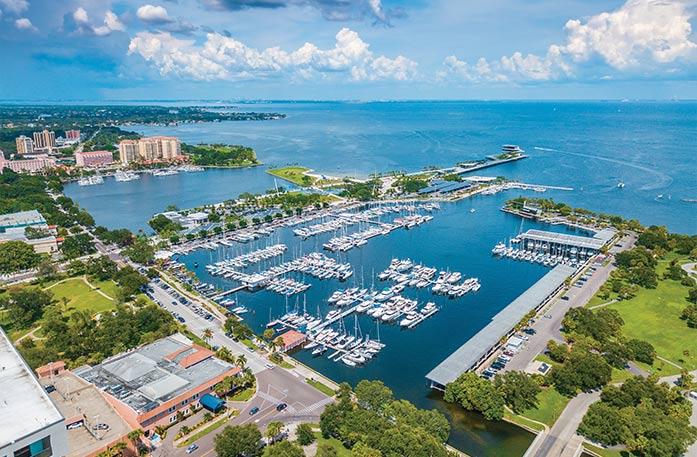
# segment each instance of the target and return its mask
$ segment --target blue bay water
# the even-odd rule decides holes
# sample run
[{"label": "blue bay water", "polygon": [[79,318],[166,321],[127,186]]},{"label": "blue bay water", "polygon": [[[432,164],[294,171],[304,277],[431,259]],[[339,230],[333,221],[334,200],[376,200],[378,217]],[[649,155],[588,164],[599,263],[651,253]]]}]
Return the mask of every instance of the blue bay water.
[{"label": "blue bay water", "polygon": [[[697,205],[680,200],[697,198],[697,165],[694,140],[697,136],[697,103],[480,102],[408,102],[402,103],[319,103],[253,104],[240,109],[286,113],[287,119],[269,122],[234,122],[158,127],[133,127],[141,133],[175,135],[190,143],[221,142],[253,146],[260,160],[268,165],[303,164],[328,175],[360,175],[396,169],[415,171],[429,165],[446,166],[497,152],[504,143],[521,144],[531,158],[479,172],[483,175],[502,175],[530,183],[572,187],[573,191],[549,191],[545,194],[523,193],[530,196],[544,196],[576,206],[638,219],[645,224],[663,224],[673,231],[697,234]],[[368,244],[341,257],[354,265],[355,280],[370,285],[372,275],[385,268],[392,257],[409,257],[430,266],[453,269],[481,279],[481,290],[460,300],[437,300],[444,310],[410,332],[387,326],[381,327],[381,337],[388,345],[376,360],[357,370],[300,352],[296,357],[336,380],[354,384],[361,379],[381,379],[399,395],[422,407],[444,409],[452,418],[453,432],[449,442],[472,455],[521,455],[531,436],[506,423],[490,423],[442,402],[428,390],[423,375],[488,322],[491,317],[546,273],[542,266],[491,258],[490,248],[520,231],[520,220],[498,210],[505,200],[523,192],[509,191],[503,194],[446,204],[431,223],[411,231],[401,231],[371,240]],[[103,186],[80,187],[70,183],[65,192],[93,214],[98,224],[149,231],[146,221],[171,203],[183,208],[231,199],[243,192],[262,192],[274,186],[272,178],[260,167],[250,169],[214,170],[163,177],[144,176],[141,180],[118,184],[110,177]],[[239,293],[239,301],[253,309],[245,318],[255,331],[261,331],[270,314],[277,316],[285,310],[286,300],[272,293],[260,292],[253,294]],[[312,287],[306,295],[308,311],[315,312],[318,304],[326,314],[326,298],[343,284],[310,280]],[[286,257],[319,249],[326,235],[302,242],[281,230],[271,239],[258,244],[280,241],[290,245]],[[196,261],[201,265],[196,271],[202,279],[229,288],[220,279],[208,277],[202,265],[225,253],[198,251],[183,259],[191,269]],[[411,291],[405,295],[431,301],[429,293]],[[363,332],[377,332],[368,320],[359,322]],[[526,221],[523,230],[538,226]],[[622,190],[616,186],[619,181],[627,184]]]}]

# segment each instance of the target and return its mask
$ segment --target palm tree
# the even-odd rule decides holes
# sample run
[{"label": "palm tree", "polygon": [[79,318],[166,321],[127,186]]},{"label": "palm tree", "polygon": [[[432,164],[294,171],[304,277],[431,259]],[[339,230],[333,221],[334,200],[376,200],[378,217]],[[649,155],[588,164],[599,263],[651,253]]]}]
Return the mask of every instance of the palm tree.
[{"label": "palm tree", "polygon": [[265,435],[271,441],[271,445],[275,442],[275,438],[280,434],[283,429],[283,423],[279,421],[274,421],[269,423],[266,430]]},{"label": "palm tree", "polygon": [[120,455],[123,455],[123,451],[127,448],[127,444],[123,441],[119,441],[112,446],[113,451],[117,452],[119,456]]},{"label": "palm tree", "polygon": [[244,354],[240,354],[237,358],[237,360],[236,362],[239,367],[243,369],[244,369],[247,359],[246,361],[246,357]]},{"label": "palm tree", "polygon": [[205,328],[203,331],[202,337],[207,344],[212,337],[213,335],[213,333],[212,329],[208,328]]},{"label": "palm tree", "polygon": [[140,445],[140,438],[144,435],[144,431],[141,429],[137,429],[133,430],[127,434],[127,438],[132,442],[136,451],[139,449]]}]

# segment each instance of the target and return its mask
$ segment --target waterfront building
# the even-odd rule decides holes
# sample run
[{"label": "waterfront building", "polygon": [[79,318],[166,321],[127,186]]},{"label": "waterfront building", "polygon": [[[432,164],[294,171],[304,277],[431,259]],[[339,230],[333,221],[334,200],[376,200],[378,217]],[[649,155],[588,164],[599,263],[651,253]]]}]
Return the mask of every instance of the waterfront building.
[{"label": "waterfront building", "polygon": [[12,160],[12,161],[5,159],[4,154],[0,150],[0,173],[2,173],[4,168],[8,168],[15,172],[38,172],[48,168],[56,168],[56,160],[47,156],[23,160]]},{"label": "waterfront building", "polygon": [[145,346],[114,356],[93,367],[86,366],[72,371],[78,376],[97,387],[105,399],[131,427],[151,431],[158,425],[166,425],[176,421],[178,412],[188,414],[201,406],[200,401],[203,396],[212,393],[216,385],[228,376],[237,376],[241,372],[240,368],[214,357],[214,352],[195,344],[179,333],[163,338]]},{"label": "waterfront building", "polygon": [[534,229],[532,229],[518,236],[523,249],[533,252],[552,253],[556,254],[563,253],[567,256],[575,258],[586,258],[597,254],[616,234],[615,230],[607,229],[600,230],[591,237],[573,235]]},{"label": "waterfront building", "polygon": [[80,140],[81,136],[81,132],[79,130],[75,130],[71,129],[72,130],[65,131],[65,138],[69,140]]},{"label": "waterfront building", "polygon": [[119,152],[121,163],[127,163],[137,161],[149,161],[147,162],[162,160],[167,161],[175,159],[181,156],[181,146],[179,138],[174,137],[157,136],[148,138],[142,138],[138,140],[122,140],[119,144]]},{"label": "waterfront building", "polygon": [[22,135],[16,138],[16,149],[18,155],[29,155],[34,153],[34,141],[30,138]]},{"label": "waterfront building", "polygon": [[119,158],[122,163],[127,164],[138,160],[139,152],[138,140],[122,140],[119,144]]},{"label": "waterfront building", "polygon": [[0,392],[0,456],[27,457],[41,457],[64,456],[69,454],[65,419],[8,337],[0,327],[0,384],[2,388]]},{"label": "waterfront building", "polygon": [[[57,233],[54,226],[49,226],[41,214],[35,210],[0,215],[0,243],[11,241],[22,241],[33,246],[36,253],[52,253],[58,251],[58,238],[55,237]],[[27,237],[26,228],[31,228],[35,230],[34,235]]]},{"label": "waterfront building", "polygon": [[278,345],[278,349],[283,352],[286,352],[290,350],[303,344],[307,339],[307,335],[295,330],[290,330],[277,337],[276,342],[277,340]]},{"label": "waterfront building", "polygon": [[99,151],[83,152],[76,152],[75,154],[76,166],[94,166],[109,165],[114,163],[113,156],[111,152],[103,150]]},{"label": "waterfront building", "polygon": [[50,150],[56,146],[55,136],[55,132],[44,129],[42,132],[33,132],[34,144],[34,149],[45,149]]}]

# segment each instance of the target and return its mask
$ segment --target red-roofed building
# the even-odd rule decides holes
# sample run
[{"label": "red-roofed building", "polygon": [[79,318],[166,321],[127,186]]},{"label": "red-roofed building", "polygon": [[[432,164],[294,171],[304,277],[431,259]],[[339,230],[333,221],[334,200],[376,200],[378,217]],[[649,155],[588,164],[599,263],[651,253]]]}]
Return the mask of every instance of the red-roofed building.
[{"label": "red-roofed building", "polygon": [[295,330],[289,330],[275,339],[278,344],[279,351],[286,352],[290,350],[303,344],[307,339],[307,335],[304,334]]},{"label": "red-roofed building", "polygon": [[113,157],[112,153],[108,151],[102,150],[103,151],[80,152],[75,153],[76,166],[95,166],[108,165],[114,163]]}]

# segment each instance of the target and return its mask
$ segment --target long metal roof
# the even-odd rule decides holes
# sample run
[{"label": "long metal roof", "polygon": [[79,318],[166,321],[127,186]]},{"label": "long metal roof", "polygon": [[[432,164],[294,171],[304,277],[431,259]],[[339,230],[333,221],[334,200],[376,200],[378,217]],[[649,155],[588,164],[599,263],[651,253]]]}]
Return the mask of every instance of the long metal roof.
[{"label": "long metal roof", "polygon": [[556,243],[581,248],[599,250],[607,241],[609,239],[604,237],[604,232],[601,237],[596,236],[592,237],[588,237],[552,232],[532,229],[519,236],[522,239],[526,239],[535,241]]},{"label": "long metal roof", "polygon": [[493,320],[426,375],[427,379],[442,386],[457,379],[463,373],[472,369],[500,340],[504,336],[529,312],[537,307],[569,277],[576,269],[565,265],[558,265],[492,318]]}]

